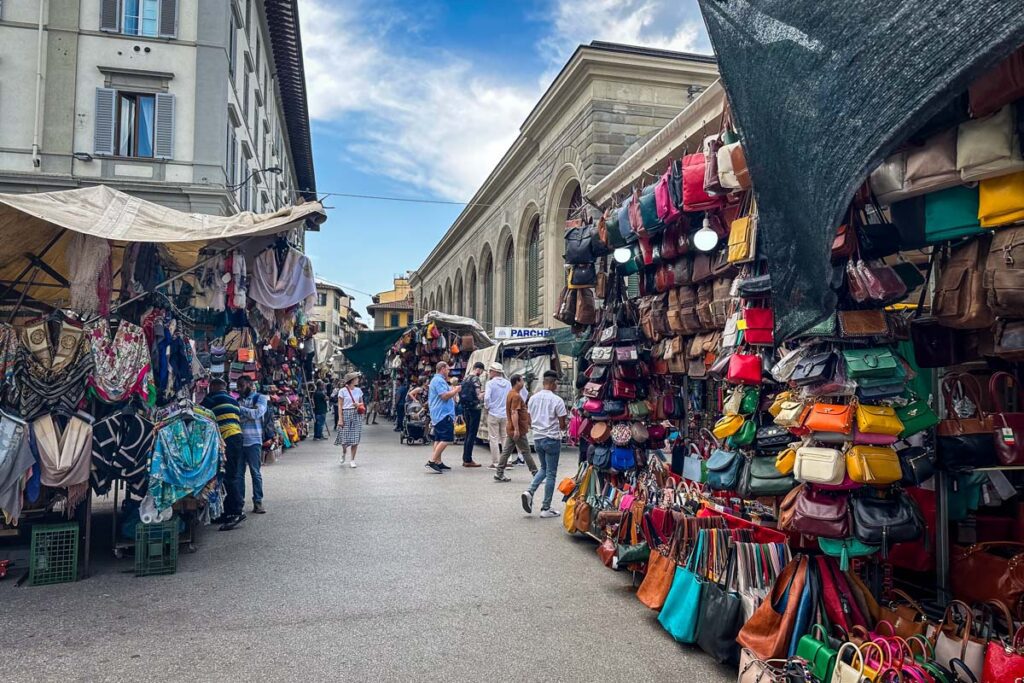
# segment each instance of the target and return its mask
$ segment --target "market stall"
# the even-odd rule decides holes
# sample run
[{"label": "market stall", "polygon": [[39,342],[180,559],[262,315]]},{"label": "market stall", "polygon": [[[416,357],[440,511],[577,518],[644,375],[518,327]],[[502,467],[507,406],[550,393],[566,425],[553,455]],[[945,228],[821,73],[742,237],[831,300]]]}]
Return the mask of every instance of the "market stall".
[{"label": "market stall", "polygon": [[[797,176],[790,146],[783,156],[764,138],[775,131],[757,127],[760,143],[749,147],[745,122],[765,119],[754,92],[759,52],[748,31],[769,21],[744,3],[724,2],[709,10],[722,33],[747,31],[734,43],[711,31],[720,55],[742,56],[746,79],[735,102],[728,68],[722,70],[729,102],[709,131],[706,118],[652,182],[622,188],[617,197],[566,222],[566,280],[556,316],[586,336],[578,357],[580,394],[569,435],[583,441],[586,463],[559,487],[566,496],[565,529],[595,537],[604,564],[643,575],[637,595],[672,637],[740,667],[740,680],[890,681],[1012,681],[1024,673],[1018,622],[1024,620],[1024,584],[1018,575],[1024,541],[1020,491],[1024,489],[1024,395],[1019,389],[1024,331],[1024,164],[1021,160],[1019,113],[1024,106],[1024,49],[991,66],[1010,52],[1001,36],[973,70],[959,65],[947,80],[948,98],[901,116],[906,135],[889,135],[888,157],[843,160],[857,179],[847,192],[842,179],[811,190],[818,215],[784,224],[808,199],[792,183],[780,199],[778,180]],[[830,25],[799,39],[826,45],[836,36]],[[760,54],[766,63],[791,53]]]},{"label": "market stall", "polygon": [[[76,579],[79,557],[86,576],[90,557],[93,497],[114,494],[112,542],[116,553],[141,543],[147,551],[159,546],[162,560],[177,553],[167,548],[170,537],[194,547],[197,527],[221,515],[224,495],[221,480],[224,445],[213,414],[200,406],[212,377],[222,377],[232,389],[243,375],[267,384],[290,376],[289,364],[301,367],[293,351],[312,333],[304,318],[315,292],[310,261],[287,237],[306,220],[323,220],[323,208],[315,202],[270,214],[219,217],[180,213],[102,186],[62,192],[0,196],[0,306],[6,317],[0,325],[0,430],[4,435],[0,464],[0,553],[29,570],[31,583]],[[136,570],[150,574],[152,557],[136,552]],[[273,446],[272,413],[264,417],[268,448]],[[31,551],[27,560],[18,548],[31,535]],[[74,523],[48,524],[62,517]]]}]

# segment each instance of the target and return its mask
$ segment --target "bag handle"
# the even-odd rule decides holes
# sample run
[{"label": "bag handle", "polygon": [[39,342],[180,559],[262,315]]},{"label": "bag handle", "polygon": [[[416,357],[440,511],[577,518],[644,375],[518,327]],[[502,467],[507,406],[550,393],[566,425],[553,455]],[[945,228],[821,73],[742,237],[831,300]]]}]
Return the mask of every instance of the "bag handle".
[{"label": "bag handle", "polygon": [[[890,593],[900,598],[906,604],[913,608],[922,616],[926,616],[926,613],[919,603],[901,589],[893,588]],[[894,605],[895,601],[891,601],[890,606]]]},{"label": "bag handle", "polygon": [[1020,386],[1015,376],[1005,371],[998,371],[991,376],[988,386],[989,394],[992,404],[998,413],[1006,412],[1005,406],[1003,405],[1001,397],[998,391],[1000,381],[1006,380],[1008,385],[1012,385],[1016,389],[1018,394],[1020,394]]}]

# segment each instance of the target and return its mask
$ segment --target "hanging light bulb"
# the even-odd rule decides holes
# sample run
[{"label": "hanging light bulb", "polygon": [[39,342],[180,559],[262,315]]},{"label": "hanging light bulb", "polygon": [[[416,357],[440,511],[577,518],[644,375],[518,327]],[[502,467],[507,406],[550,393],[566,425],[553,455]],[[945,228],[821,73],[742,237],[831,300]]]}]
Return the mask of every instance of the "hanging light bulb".
[{"label": "hanging light bulb", "polygon": [[622,247],[616,249],[613,253],[613,257],[616,262],[620,264],[624,264],[629,262],[632,257],[632,253],[630,249]]},{"label": "hanging light bulb", "polygon": [[693,241],[694,245],[699,251],[706,252],[713,250],[717,245],[719,241],[719,237],[717,233],[711,229],[709,219],[705,216],[702,226],[693,236]]}]

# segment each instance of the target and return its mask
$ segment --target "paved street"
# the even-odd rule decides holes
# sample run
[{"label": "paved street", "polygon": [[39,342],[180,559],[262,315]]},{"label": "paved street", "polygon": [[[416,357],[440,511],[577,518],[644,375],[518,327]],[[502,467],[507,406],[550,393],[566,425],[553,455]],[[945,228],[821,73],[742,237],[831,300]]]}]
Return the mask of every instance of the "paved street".
[{"label": "paved street", "polygon": [[[450,680],[668,680],[713,683],[736,680],[734,671],[670,640],[651,613],[633,597],[628,575],[611,572],[599,563],[591,540],[566,537],[559,519],[543,520],[523,514],[518,500],[527,474],[523,466],[512,471],[513,484],[494,484],[490,469],[464,470],[455,451],[444,459],[456,469],[441,476],[424,470],[428,446],[401,446],[389,423],[365,429],[359,469],[340,468],[332,442],[307,442],[265,470],[267,516],[252,516],[233,533],[204,529],[197,554],[180,556],[177,575],[135,579],[128,562],[96,561],[96,575],[81,583],[15,589],[13,580],[0,581],[0,670],[4,681],[197,680]],[[574,452],[562,465],[563,475],[573,468]],[[478,460],[489,462],[487,450],[478,447]]]}]

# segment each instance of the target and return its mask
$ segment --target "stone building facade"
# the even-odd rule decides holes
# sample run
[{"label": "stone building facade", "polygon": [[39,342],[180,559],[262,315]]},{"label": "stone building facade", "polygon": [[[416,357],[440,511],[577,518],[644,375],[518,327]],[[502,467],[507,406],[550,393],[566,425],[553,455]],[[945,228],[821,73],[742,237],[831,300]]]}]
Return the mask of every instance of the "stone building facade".
[{"label": "stone building facade", "polygon": [[549,327],[559,325],[553,318],[557,297],[565,277],[562,254],[564,222],[580,208],[584,191],[599,181],[633,151],[658,132],[718,77],[714,57],[596,42],[578,48],[521,127],[519,136],[449,230],[411,277],[417,318],[430,309],[476,318],[488,331],[499,325]]}]

